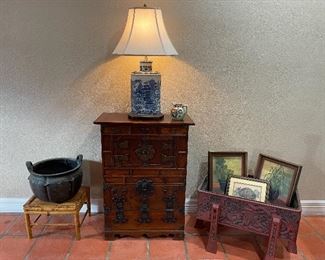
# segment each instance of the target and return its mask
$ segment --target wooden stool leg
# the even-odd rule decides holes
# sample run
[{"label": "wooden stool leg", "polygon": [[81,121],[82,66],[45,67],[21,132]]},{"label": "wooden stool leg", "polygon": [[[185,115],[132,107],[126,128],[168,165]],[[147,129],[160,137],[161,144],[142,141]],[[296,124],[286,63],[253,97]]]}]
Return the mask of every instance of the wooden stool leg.
[{"label": "wooden stool leg", "polygon": [[79,216],[79,212],[76,212],[74,216],[75,228],[76,236],[76,240],[80,240],[80,225]]},{"label": "wooden stool leg", "polygon": [[86,191],[87,195],[87,203],[88,215],[91,216],[91,209],[90,194],[90,189],[88,186]]},{"label": "wooden stool leg", "polygon": [[275,254],[276,250],[277,239],[279,235],[281,221],[280,217],[276,216],[273,216],[272,220],[272,224],[269,237],[268,246],[266,254],[264,260],[270,260],[275,258]]},{"label": "wooden stool leg", "polygon": [[209,235],[207,247],[207,251],[212,253],[216,253],[217,251],[217,241],[218,225],[218,221],[220,210],[219,211],[219,206],[218,204],[214,204],[212,205],[211,214],[211,218]]},{"label": "wooden stool leg", "polygon": [[29,239],[32,239],[32,229],[31,225],[30,216],[28,213],[24,213],[25,220],[25,224],[27,233]]}]

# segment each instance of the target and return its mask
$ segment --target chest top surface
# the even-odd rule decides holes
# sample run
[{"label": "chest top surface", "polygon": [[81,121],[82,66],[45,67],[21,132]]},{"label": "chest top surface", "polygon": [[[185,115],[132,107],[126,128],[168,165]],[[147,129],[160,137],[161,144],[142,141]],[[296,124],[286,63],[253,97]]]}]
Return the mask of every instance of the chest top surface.
[{"label": "chest top surface", "polygon": [[191,118],[187,115],[185,117],[183,121],[178,121],[172,120],[170,115],[166,114],[163,119],[159,120],[133,120],[128,118],[128,114],[126,113],[102,113],[94,122],[94,124],[101,124],[99,125],[108,124],[118,124],[135,125],[133,126],[140,125],[149,125],[162,126],[166,125],[177,126],[194,125],[194,123]]}]

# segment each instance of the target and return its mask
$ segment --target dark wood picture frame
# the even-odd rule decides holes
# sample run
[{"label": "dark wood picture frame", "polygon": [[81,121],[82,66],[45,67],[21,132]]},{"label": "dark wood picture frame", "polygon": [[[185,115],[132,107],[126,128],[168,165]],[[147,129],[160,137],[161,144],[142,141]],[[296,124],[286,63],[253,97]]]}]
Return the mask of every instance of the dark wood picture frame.
[{"label": "dark wood picture frame", "polygon": [[[226,190],[226,187],[229,175],[233,175],[246,177],[247,173],[247,152],[210,152],[209,150],[208,155],[208,170],[209,186],[209,190],[215,192],[224,194]],[[227,165],[225,165],[227,172],[223,172],[222,175],[218,181],[215,177],[219,174],[217,172],[215,175],[215,168],[214,170],[215,161],[214,163],[215,158],[235,158],[233,157],[239,158],[241,161],[240,172],[230,173],[234,169],[227,169]]]},{"label": "dark wood picture frame", "polygon": [[[293,195],[296,190],[302,168],[302,166],[263,154],[259,154],[258,162],[256,168],[255,173],[255,177],[259,179],[263,179],[270,182],[269,199],[273,204],[284,206],[289,206]],[[268,162],[268,166],[269,170],[267,170],[267,166],[265,166],[265,162]],[[276,168],[270,165],[276,165],[279,167]],[[289,174],[292,174],[291,179]],[[286,191],[282,191],[283,188]]]}]

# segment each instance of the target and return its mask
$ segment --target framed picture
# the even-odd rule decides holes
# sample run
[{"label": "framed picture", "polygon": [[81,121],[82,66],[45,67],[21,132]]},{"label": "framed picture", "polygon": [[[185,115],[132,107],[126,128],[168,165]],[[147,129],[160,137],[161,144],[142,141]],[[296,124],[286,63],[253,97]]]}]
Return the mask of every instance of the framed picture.
[{"label": "framed picture", "polygon": [[209,168],[208,172],[209,178],[209,190],[219,193],[225,194],[228,177],[233,175],[238,176],[246,176],[247,168],[247,152],[208,152],[208,160]]},{"label": "framed picture", "polygon": [[231,176],[229,179],[229,181],[227,189],[227,195],[253,200],[261,202],[265,202],[267,200],[268,196],[269,185],[267,181],[250,178]]},{"label": "framed picture", "polygon": [[259,157],[255,173],[255,177],[264,180],[269,181],[270,185],[269,200],[274,204],[290,206],[291,199],[296,189],[297,184],[301,173],[302,166],[271,157],[266,155],[260,154]]}]

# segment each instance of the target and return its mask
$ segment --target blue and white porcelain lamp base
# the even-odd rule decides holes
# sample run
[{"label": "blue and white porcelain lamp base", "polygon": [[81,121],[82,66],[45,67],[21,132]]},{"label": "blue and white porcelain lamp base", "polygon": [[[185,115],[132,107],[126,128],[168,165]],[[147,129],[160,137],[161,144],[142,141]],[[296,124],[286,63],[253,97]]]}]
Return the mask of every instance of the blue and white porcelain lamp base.
[{"label": "blue and white porcelain lamp base", "polygon": [[146,60],[140,62],[140,72],[133,72],[131,75],[131,111],[128,115],[130,119],[141,120],[149,119],[154,120],[158,120],[164,117],[160,110],[160,98],[161,80],[161,76],[159,72],[151,72],[152,62]]}]

